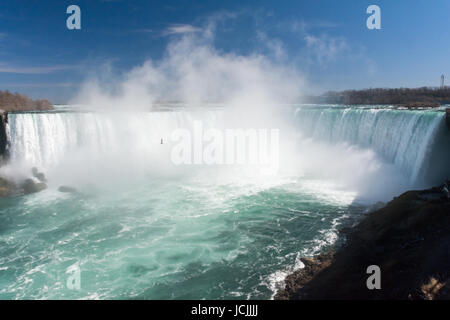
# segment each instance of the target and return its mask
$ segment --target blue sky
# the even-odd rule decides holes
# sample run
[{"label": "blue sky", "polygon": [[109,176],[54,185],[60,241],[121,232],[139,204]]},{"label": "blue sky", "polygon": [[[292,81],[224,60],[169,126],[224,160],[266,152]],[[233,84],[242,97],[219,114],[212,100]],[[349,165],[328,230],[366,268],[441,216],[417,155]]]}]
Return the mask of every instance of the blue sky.
[{"label": "blue sky", "polygon": [[[318,0],[314,1],[296,0],[271,1],[267,0],[168,0],[162,1],[88,0],[55,1],[31,0],[1,0],[0,5],[0,89],[25,93],[35,98],[48,98],[57,103],[63,103],[77,91],[81,83],[107,61],[118,72],[125,72],[149,59],[156,61],[164,56],[167,44],[175,38],[188,34],[202,33],[214,21],[214,46],[219,52],[246,55],[257,53],[289,64],[298,69],[306,79],[312,94],[327,90],[375,87],[403,87],[438,86],[441,73],[450,77],[450,1],[444,0],[395,0],[384,1],[344,0]],[[366,25],[366,7],[375,3],[381,7],[381,30],[367,30]],[[66,26],[66,7],[76,3],[81,9],[81,30],[68,30]]]}]

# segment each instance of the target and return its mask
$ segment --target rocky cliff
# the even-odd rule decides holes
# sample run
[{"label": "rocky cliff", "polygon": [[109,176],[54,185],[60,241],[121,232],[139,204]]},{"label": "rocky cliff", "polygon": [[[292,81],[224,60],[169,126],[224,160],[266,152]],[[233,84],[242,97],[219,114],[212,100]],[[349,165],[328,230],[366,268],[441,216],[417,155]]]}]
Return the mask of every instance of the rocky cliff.
[{"label": "rocky cliff", "polygon": [[6,125],[8,117],[8,115],[5,111],[1,110],[0,111],[0,165],[6,161],[8,155],[7,152],[8,146],[8,142],[6,130]]},{"label": "rocky cliff", "polygon": [[[321,255],[313,259],[303,259],[305,267],[287,277],[285,289],[277,294],[276,299],[362,299],[366,300],[379,299],[450,299],[450,181],[447,181],[444,185],[424,191],[409,191],[394,199],[383,208],[368,215],[357,226],[343,231],[346,237],[345,245],[335,250]],[[367,266],[378,265],[381,271],[381,289],[368,290],[366,282],[370,275],[366,273]]]}]

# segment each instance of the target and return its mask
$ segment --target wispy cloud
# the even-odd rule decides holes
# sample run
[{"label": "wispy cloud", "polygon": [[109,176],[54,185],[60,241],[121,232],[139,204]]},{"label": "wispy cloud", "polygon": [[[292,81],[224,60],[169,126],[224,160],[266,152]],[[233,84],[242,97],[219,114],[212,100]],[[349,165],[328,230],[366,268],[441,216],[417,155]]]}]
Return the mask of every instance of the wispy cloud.
[{"label": "wispy cloud", "polygon": [[274,56],[277,59],[283,59],[287,57],[285,47],[282,41],[268,37],[267,34],[261,31],[257,31],[257,37],[264,45],[268,50],[270,54]]},{"label": "wispy cloud", "polygon": [[302,62],[318,66],[325,68],[339,59],[352,54],[353,49],[345,37],[341,36],[331,35],[328,29],[335,29],[332,34],[336,34],[340,25],[331,21],[319,20],[308,21],[302,20],[292,20],[290,21],[282,22],[277,26],[282,30],[287,30],[296,34],[302,42],[303,46],[301,54]]},{"label": "wispy cloud", "polygon": [[311,58],[312,58],[321,65],[324,65],[331,62],[335,61],[337,57],[348,49],[349,47],[345,38],[337,37],[333,37],[326,35],[317,36],[313,35],[306,35],[304,38],[306,43],[306,47],[308,50]]},{"label": "wispy cloud", "polygon": [[339,24],[330,21],[318,20],[312,21],[297,20],[289,22],[291,30],[296,32],[300,31],[302,32],[306,32],[307,30],[318,29],[326,29],[335,28],[339,27]]},{"label": "wispy cloud", "polygon": [[4,73],[25,74],[44,74],[62,71],[76,68],[76,66],[70,65],[65,65],[45,66],[41,66],[37,67],[29,66],[24,67],[8,65],[9,64],[4,64],[0,63],[0,73]]},{"label": "wispy cloud", "polygon": [[172,24],[164,30],[163,29],[162,35],[166,36],[168,35],[179,34],[183,34],[200,32],[204,31],[200,28],[196,27],[189,24]]}]

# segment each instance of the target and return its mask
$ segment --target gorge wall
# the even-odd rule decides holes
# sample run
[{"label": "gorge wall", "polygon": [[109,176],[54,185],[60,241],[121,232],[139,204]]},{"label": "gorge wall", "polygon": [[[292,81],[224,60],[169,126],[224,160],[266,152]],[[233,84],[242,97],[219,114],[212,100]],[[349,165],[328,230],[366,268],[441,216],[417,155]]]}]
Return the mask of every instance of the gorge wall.
[{"label": "gorge wall", "polygon": [[8,143],[8,138],[6,129],[6,125],[8,120],[8,115],[6,111],[0,110],[0,165],[7,159]]}]

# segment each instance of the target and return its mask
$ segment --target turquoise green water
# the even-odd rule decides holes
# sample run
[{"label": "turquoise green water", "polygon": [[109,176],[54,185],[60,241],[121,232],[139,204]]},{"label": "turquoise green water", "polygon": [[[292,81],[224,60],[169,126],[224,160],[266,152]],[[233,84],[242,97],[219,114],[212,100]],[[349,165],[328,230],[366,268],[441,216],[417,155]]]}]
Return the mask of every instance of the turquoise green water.
[{"label": "turquoise green water", "polygon": [[[442,112],[393,110],[386,108],[368,108],[316,106],[300,109],[286,110],[288,119],[280,129],[279,172],[273,176],[263,176],[248,168],[230,168],[202,166],[174,166],[170,160],[170,134],[177,128],[192,128],[193,123],[200,120],[206,126],[223,128],[239,119],[239,115],[229,114],[221,110],[111,114],[79,112],[21,114],[9,115],[12,165],[1,168],[0,173],[29,176],[31,166],[38,166],[48,177],[49,188],[37,194],[0,199],[0,299],[270,299],[282,285],[285,275],[302,266],[299,258],[313,255],[338,241],[337,229],[353,224],[368,209],[367,205],[380,200],[387,200],[403,191],[425,183],[431,167],[438,173],[444,172],[437,164],[447,164],[448,155],[437,153],[431,163],[430,156],[435,150],[435,136],[443,146],[450,140]],[[75,186],[79,192],[70,194],[57,192],[60,185]],[[160,145],[161,137],[167,143]]]},{"label": "turquoise green water", "polygon": [[[121,190],[103,190],[85,189],[86,194],[62,194],[50,189],[38,194],[0,200],[0,299],[114,299],[118,298],[157,299],[221,299],[225,298],[258,299],[270,299],[286,273],[299,265],[298,257],[315,253],[336,240],[336,231],[339,226],[350,222],[363,208],[350,205],[354,195],[350,192],[324,190],[324,184],[317,181],[302,181],[292,178],[264,187],[244,183],[224,185],[211,184],[204,180],[188,179],[184,181],[157,181]],[[70,275],[66,269],[77,263],[80,270],[80,290],[68,289],[66,282]]]}]

